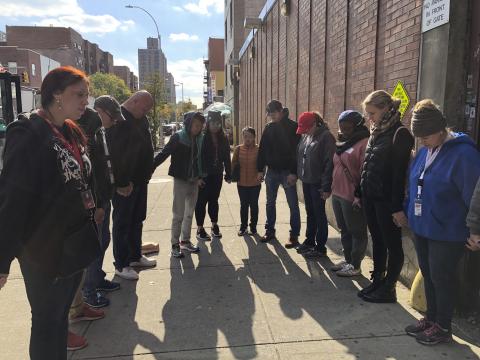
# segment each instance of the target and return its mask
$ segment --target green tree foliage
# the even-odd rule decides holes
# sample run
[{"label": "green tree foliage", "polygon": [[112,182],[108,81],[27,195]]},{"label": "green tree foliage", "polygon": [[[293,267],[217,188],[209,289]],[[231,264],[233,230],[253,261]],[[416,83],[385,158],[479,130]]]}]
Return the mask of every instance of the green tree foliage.
[{"label": "green tree foliage", "polygon": [[161,124],[161,115],[162,109],[166,104],[166,95],[165,84],[164,80],[161,76],[160,73],[156,72],[146,79],[145,84],[145,89],[153,96],[154,104],[149,116],[150,124],[152,135],[152,140],[155,148],[157,147],[158,141],[159,131]]},{"label": "green tree foliage", "polygon": [[97,97],[103,95],[110,95],[114,97],[121,103],[125,101],[131,94],[130,89],[126,85],[124,81],[115,75],[97,72],[89,77],[90,83],[90,91],[92,96]]}]

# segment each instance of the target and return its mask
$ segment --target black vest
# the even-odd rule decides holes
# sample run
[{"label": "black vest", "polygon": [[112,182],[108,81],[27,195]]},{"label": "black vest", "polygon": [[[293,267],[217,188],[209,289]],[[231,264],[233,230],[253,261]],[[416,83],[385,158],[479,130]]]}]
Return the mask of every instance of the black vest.
[{"label": "black vest", "polygon": [[392,174],[393,170],[392,155],[393,139],[397,129],[403,126],[400,121],[389,129],[375,138],[371,137],[367,145],[361,178],[361,186],[362,196],[375,200],[382,201],[390,199],[392,194]]}]

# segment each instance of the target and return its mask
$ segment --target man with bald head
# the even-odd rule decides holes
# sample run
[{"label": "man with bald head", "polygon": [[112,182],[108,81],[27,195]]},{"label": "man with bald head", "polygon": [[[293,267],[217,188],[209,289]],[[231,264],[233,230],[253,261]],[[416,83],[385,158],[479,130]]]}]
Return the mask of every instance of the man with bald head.
[{"label": "man with bald head", "polygon": [[116,275],[127,280],[138,280],[138,274],[132,267],[151,267],[156,266],[156,261],[141,255],[143,221],[146,219],[147,199],[147,188],[152,174],[154,153],[148,120],[146,116],[153,106],[153,97],[146,91],[142,90],[135,93],[121,105],[121,110],[130,134],[123,150],[127,154],[121,160],[131,162],[121,167],[129,169],[127,186],[118,189],[112,200],[113,208],[113,246],[115,261]]}]

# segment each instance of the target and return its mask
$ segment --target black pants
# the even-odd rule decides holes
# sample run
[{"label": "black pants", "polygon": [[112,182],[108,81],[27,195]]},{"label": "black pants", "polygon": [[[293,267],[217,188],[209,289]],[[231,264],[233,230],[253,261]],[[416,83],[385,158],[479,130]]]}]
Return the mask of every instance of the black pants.
[{"label": "black pants", "polygon": [[147,196],[148,184],[142,184],[140,185],[135,185],[133,190],[129,197],[124,197],[118,194],[114,195],[112,200],[113,210],[112,218],[113,222],[113,250],[115,261],[115,268],[119,270],[129,266],[129,263],[137,261],[141,258],[141,252],[143,221],[146,219],[147,203]]},{"label": "black pants", "polygon": [[305,205],[307,216],[307,221],[306,238],[305,243],[315,247],[316,251],[325,252],[326,250],[326,244],[328,237],[328,222],[325,209],[325,200],[321,198],[320,185],[314,184],[302,183]]},{"label": "black pants", "polygon": [[258,202],[261,189],[261,185],[255,186],[243,186],[237,185],[237,188],[240,199],[241,204],[240,208],[241,226],[244,229],[246,229],[248,224],[248,220],[249,208],[250,210],[250,226],[256,227],[258,222],[259,207]]},{"label": "black pants", "polygon": [[223,180],[223,174],[212,174],[214,175],[209,175],[204,179],[205,183],[205,186],[199,190],[197,202],[195,211],[195,215],[197,226],[203,226],[206,215],[206,208],[208,203],[208,213],[212,223],[217,223],[218,221],[219,206],[218,201],[220,194],[222,186]]},{"label": "black pants", "polygon": [[427,311],[426,315],[427,319],[433,322],[437,322],[442,328],[451,330],[451,323],[454,307],[455,298],[457,293],[457,278],[456,274],[458,265],[465,250],[465,242],[436,241],[419,236],[415,234],[415,245],[420,269],[424,278],[425,292],[427,304]]},{"label": "black pants", "polygon": [[[376,201],[364,197],[363,203],[368,226],[372,238],[373,248],[374,271],[379,273],[387,271],[386,280],[390,283],[395,283],[399,278],[404,262],[404,254],[402,246],[402,238],[401,229],[395,225],[393,221],[391,208],[389,203]],[[388,269],[387,266],[387,258],[388,260]]]},{"label": "black pants", "polygon": [[29,351],[31,360],[67,360],[67,353],[68,319],[69,310],[83,275],[83,271],[66,279],[60,279],[56,280],[43,274],[27,262],[20,260],[20,266],[24,279],[28,300],[30,304],[32,316],[32,321],[30,343]]}]

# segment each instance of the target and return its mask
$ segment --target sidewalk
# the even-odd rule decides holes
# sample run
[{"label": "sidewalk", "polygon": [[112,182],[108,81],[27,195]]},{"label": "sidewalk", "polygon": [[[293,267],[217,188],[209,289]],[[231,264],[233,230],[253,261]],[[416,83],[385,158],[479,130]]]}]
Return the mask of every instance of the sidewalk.
[{"label": "sidewalk", "polygon": [[[148,217],[144,227],[144,241],[160,242],[158,265],[155,269],[142,271],[138,282],[121,281],[123,290],[109,295],[111,302],[104,320],[74,325],[73,330],[86,336],[90,344],[86,349],[70,354],[70,359],[130,359],[141,360],[164,359],[322,359],[360,359],[364,360],[397,359],[480,359],[479,342],[473,345],[465,334],[456,333],[456,344],[427,347],[417,344],[414,339],[404,334],[403,328],[420,316],[408,306],[409,289],[398,287],[399,304],[371,304],[361,301],[356,295],[357,289],[368,283],[367,275],[372,266],[370,259],[364,260],[363,269],[365,276],[355,280],[339,278],[329,270],[331,264],[341,259],[339,235],[330,228],[329,258],[316,262],[306,261],[293,250],[287,250],[282,246],[288,235],[288,209],[283,192],[279,192],[277,211],[279,242],[264,244],[249,236],[238,238],[239,202],[235,185],[224,184],[221,196],[219,224],[223,233],[223,239],[200,244],[201,254],[188,256],[181,260],[169,258],[172,193],[173,182],[167,175],[168,163],[156,172],[149,188],[149,202]],[[28,340],[30,328],[30,315],[23,282],[18,265],[15,261],[8,284],[0,293],[0,360],[28,360]],[[110,246],[104,263],[109,277],[113,277],[112,254]],[[262,230],[265,217],[265,194],[263,190],[261,196],[259,231]],[[301,205],[303,222],[306,215]]]}]

